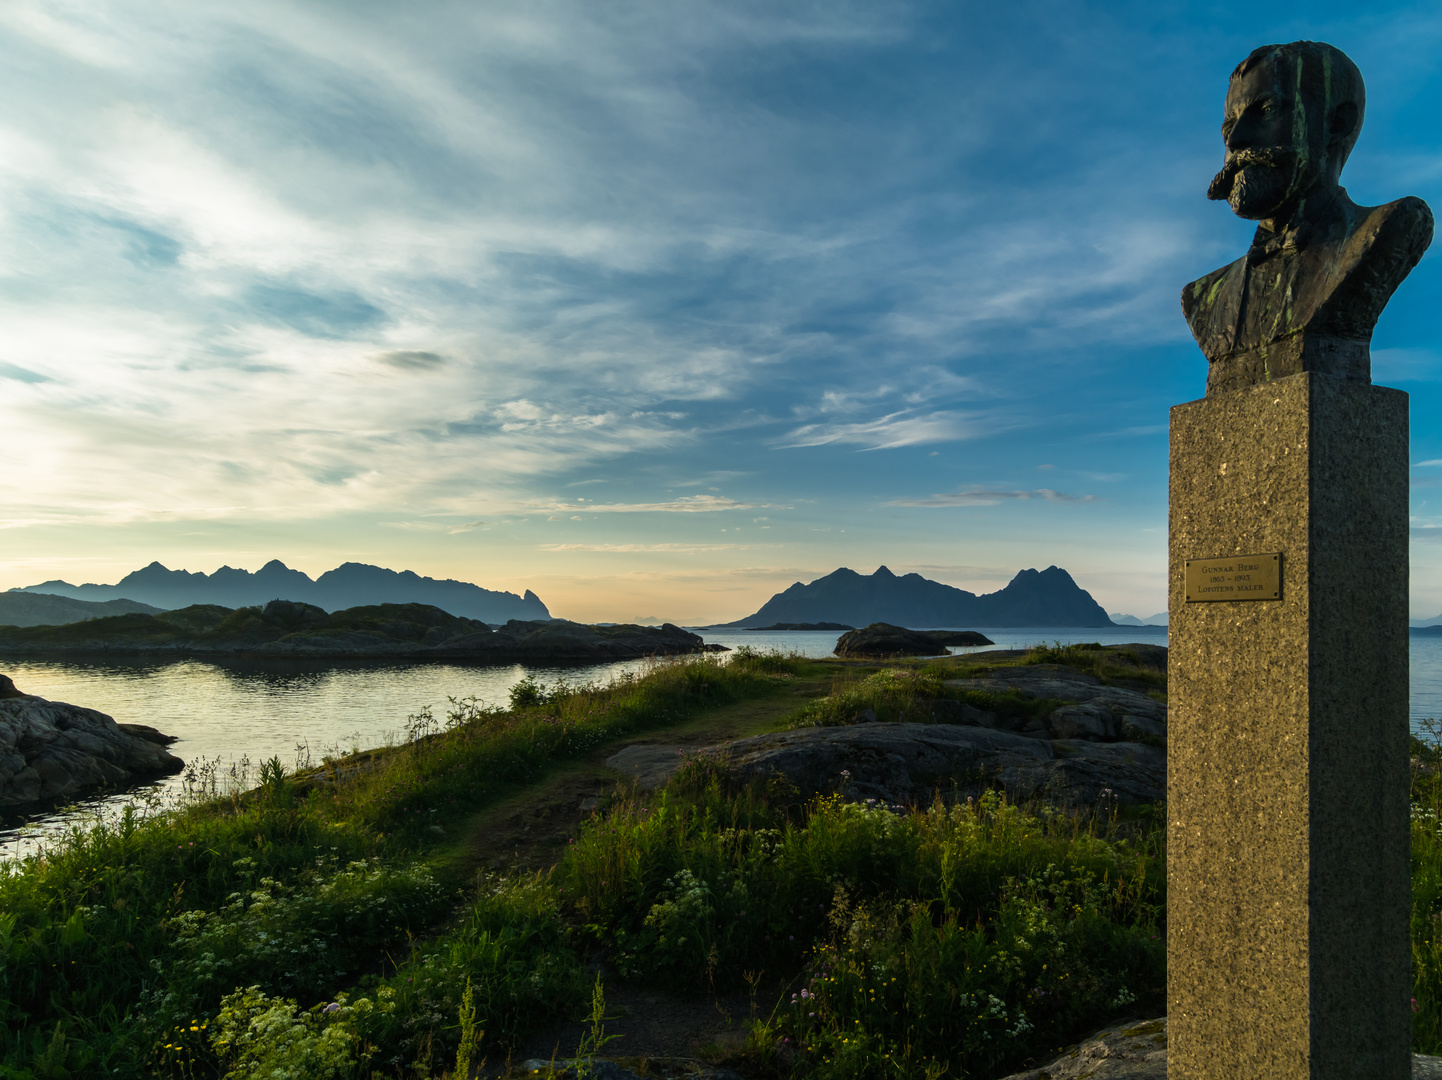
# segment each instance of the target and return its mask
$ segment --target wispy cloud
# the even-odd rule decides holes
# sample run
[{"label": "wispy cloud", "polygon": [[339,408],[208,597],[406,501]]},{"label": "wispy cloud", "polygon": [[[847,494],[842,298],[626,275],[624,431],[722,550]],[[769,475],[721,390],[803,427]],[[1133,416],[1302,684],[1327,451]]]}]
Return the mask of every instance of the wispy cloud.
[{"label": "wispy cloud", "polygon": [[53,381],[51,377],[16,365],[0,362],[0,379],[9,379],[17,382],[35,384]]},{"label": "wispy cloud", "polygon": [[784,447],[809,447],[836,444],[858,445],[867,450],[873,450],[977,438],[996,427],[985,419],[974,414],[951,412],[920,413],[908,411],[893,413],[870,421],[809,424],[797,428],[787,434],[779,444]]},{"label": "wispy cloud", "polygon": [[1009,501],[1026,501],[1038,499],[1051,503],[1090,503],[1098,500],[1096,495],[1069,495],[1049,489],[1023,490],[1001,490],[982,488],[975,488],[954,493],[937,495],[923,499],[895,499],[881,505],[895,507],[953,507],[990,506]]},{"label": "wispy cloud", "polygon": [[530,508],[535,511],[557,513],[706,513],[737,510],[770,509],[791,509],[791,507],[777,504],[741,502],[730,498],[713,495],[681,496],[667,501],[632,503],[597,503],[584,500],[569,502],[533,503]]},{"label": "wispy cloud", "polygon": [[375,358],[378,362],[401,370],[418,371],[431,371],[444,365],[446,361],[444,357],[437,353],[423,350],[392,350],[376,354]]},{"label": "wispy cloud", "polygon": [[689,554],[730,550],[740,550],[767,547],[775,547],[781,545],[715,544],[691,544],[679,543],[643,543],[569,543],[540,545],[540,550],[561,552],[666,553]]},{"label": "wispy cloud", "polygon": [[428,521],[395,521],[381,523],[386,527],[409,531],[420,532],[440,533],[448,535],[460,535],[484,528],[488,524],[480,519],[466,522],[449,524],[445,523]]}]

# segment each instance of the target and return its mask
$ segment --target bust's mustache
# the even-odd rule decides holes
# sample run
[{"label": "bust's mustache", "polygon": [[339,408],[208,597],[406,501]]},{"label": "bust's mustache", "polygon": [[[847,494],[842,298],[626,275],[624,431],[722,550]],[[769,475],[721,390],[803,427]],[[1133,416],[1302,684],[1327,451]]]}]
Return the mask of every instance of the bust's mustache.
[{"label": "bust's mustache", "polygon": [[1259,166],[1264,168],[1290,171],[1296,168],[1299,155],[1294,150],[1284,147],[1243,148],[1227,154],[1222,168],[1211,181],[1207,193],[1210,200],[1229,201],[1238,176],[1248,166]]}]

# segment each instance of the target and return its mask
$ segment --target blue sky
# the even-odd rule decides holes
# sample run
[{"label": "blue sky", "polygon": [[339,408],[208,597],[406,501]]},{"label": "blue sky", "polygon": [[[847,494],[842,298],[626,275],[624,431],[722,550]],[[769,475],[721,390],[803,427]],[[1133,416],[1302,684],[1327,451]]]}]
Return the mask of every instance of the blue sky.
[{"label": "blue sky", "polygon": [[[1442,206],[1442,12],[1433,5],[964,3],[217,3],[12,0],[0,9],[0,233],[7,255],[0,280],[0,589],[44,580],[109,581],[152,559],[194,571],[280,559],[314,574],[351,559],[540,594],[558,615],[585,619],[738,618],[796,579],[884,564],[982,592],[1024,567],[1064,566],[1110,610],[1148,615],[1165,607],[1167,408],[1202,395],[1206,366],[1178,311],[1181,286],[1243,252],[1251,229],[1204,192],[1221,159],[1221,105],[1230,68],[1256,45],[1305,37],[1331,41],[1356,59],[1368,83],[1367,124],[1342,181],[1362,204],[1416,195]],[[1442,274],[1432,253],[1399,290],[1374,336],[1374,380],[1412,393],[1413,615],[1442,612],[1442,376],[1435,314]]]}]

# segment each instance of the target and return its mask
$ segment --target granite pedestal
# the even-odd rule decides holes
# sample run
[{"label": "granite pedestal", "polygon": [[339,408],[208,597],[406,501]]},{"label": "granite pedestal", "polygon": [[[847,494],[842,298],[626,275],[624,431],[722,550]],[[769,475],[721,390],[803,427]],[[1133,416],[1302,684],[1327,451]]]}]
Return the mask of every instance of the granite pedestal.
[{"label": "granite pedestal", "polygon": [[[1177,1080],[1403,1080],[1410,1075],[1408,740],[1408,400],[1403,392],[1312,371],[1178,405],[1171,413],[1168,836],[1169,1079]],[[1185,559],[1281,552],[1280,600],[1186,602],[1183,584]]]}]

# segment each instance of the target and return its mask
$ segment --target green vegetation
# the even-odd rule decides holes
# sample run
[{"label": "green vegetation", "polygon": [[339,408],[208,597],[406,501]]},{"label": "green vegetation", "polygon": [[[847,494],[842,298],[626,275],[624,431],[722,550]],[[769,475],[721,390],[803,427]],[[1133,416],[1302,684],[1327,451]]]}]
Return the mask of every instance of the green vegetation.
[{"label": "green vegetation", "polygon": [[1412,739],[1413,772],[1411,806],[1412,919],[1411,924],[1413,987],[1413,1052],[1436,1055],[1442,1054],[1442,722],[1423,720],[1425,740]]},{"label": "green vegetation", "polygon": [[[267,762],[255,793],[223,795],[211,776],[212,800],[143,821],[137,812],[73,833],[68,842],[19,864],[0,864],[0,1065],[13,1076],[142,1075],[154,1069],[197,1075],[269,1075],[240,1065],[254,1039],[235,1025],[276,1025],[283,1010],[315,1040],[340,1023],[355,1037],[354,1050],[385,1076],[451,1051],[466,972],[474,979],[474,1026],[498,1040],[568,1004],[584,990],[570,931],[549,892],[511,880],[462,896],[472,870],[452,833],[473,813],[541,776],[555,763],[584,756],[606,741],[682,720],[702,709],[775,692],[786,680],[748,665],[699,659],[660,667],[647,676],[553,694],[542,707],[501,714],[458,701],[443,722],[425,711],[411,720],[408,745],[287,776],[278,761]],[[224,999],[231,1002],[223,1048],[216,1043]],[[259,996],[229,996],[252,985]]]},{"label": "green vegetation", "polygon": [[[0,867],[0,1077],[460,1077],[548,1022],[590,1015],[581,1045],[561,1048],[587,1071],[606,1043],[605,987],[592,972],[601,959],[609,978],[696,996],[772,987],[739,1054],[750,1072],[788,1079],[991,1077],[1039,1059],[1112,1019],[1161,1013],[1165,980],[1165,820],[1159,809],[1065,813],[1000,797],[900,810],[828,796],[804,803],[783,780],[742,782],[718,756],[692,755],[665,789],[645,797],[623,791],[558,847],[555,868],[535,873],[479,871],[470,841],[489,809],[619,740],[687,723],[830,676],[833,692],[775,717],[781,727],[848,722],[862,707],[897,721],[978,667],[965,658],[888,666],[824,663],[742,650],[727,663],[691,658],[603,688],[519,683],[506,712],[459,700],[442,717],[412,716],[404,745],[350,756],[295,775],[269,761],[254,792],[225,792],[209,777],[209,798],[146,820],[138,812],[80,831],[45,855]],[[1418,742],[1413,815],[1415,1050],[1442,1051],[1442,771],[1442,749]],[[1133,682],[1145,665],[1103,657],[1090,669]]]},{"label": "green vegetation", "polygon": [[978,802],[901,812],[831,796],[794,808],[784,787],[753,785],[739,792],[718,764],[697,791],[703,762],[650,806],[624,801],[584,832],[555,875],[558,890],[622,976],[694,991],[700,971],[706,989],[728,989],[766,972],[791,978],[796,991],[755,1028],[752,1052],[757,1062],[784,1076],[837,1077],[968,1076],[1048,1050],[1138,1002],[1153,1010],[1163,1007],[1164,949],[1157,921],[1166,886],[1155,828],[1129,840],[1137,825],[1102,816],[1028,812],[991,793]]},{"label": "green vegetation", "polygon": [[1142,652],[1122,646],[1104,646],[1098,643],[1075,643],[1064,646],[1058,643],[1051,646],[1042,645],[1029,650],[1021,662],[1028,664],[1061,664],[1095,675],[1103,684],[1137,685],[1141,688],[1164,691],[1166,686],[1165,649],[1149,648]]}]

